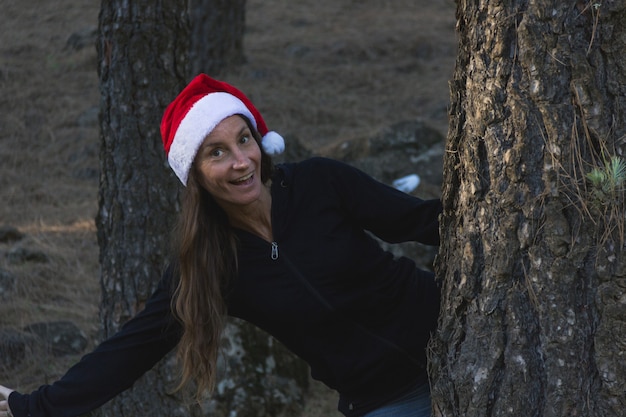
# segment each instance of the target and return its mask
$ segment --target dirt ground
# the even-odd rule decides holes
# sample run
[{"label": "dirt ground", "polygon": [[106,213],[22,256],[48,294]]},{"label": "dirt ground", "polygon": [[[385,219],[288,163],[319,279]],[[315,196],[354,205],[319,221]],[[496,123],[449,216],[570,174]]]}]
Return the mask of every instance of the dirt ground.
[{"label": "dirt ground", "polygon": [[[0,226],[15,226],[26,236],[17,243],[0,243],[0,268],[18,277],[11,291],[0,291],[0,329],[19,328],[38,321],[71,320],[81,328],[92,343],[97,338],[99,297],[98,254],[94,221],[97,209],[99,132],[98,121],[99,96],[94,39],[100,3],[92,0],[0,0]],[[269,127],[287,137],[294,136],[313,151],[337,141],[369,137],[384,127],[405,120],[421,119],[446,134],[447,126],[448,80],[452,73],[455,57],[454,0],[247,0],[247,29],[245,43],[247,64],[221,77],[244,90],[260,109]],[[0,371],[0,384],[26,391],[56,379],[78,356],[52,358],[37,354],[16,369]],[[334,394],[315,384],[304,417],[337,415]],[[11,263],[10,254],[21,246],[47,254],[48,262]]]}]

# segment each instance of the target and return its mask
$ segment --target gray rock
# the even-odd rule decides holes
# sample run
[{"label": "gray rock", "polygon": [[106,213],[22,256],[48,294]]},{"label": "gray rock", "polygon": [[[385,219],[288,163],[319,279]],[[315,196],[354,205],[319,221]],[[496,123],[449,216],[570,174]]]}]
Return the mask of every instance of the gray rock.
[{"label": "gray rock", "polygon": [[24,236],[17,228],[10,226],[6,225],[2,225],[0,228],[0,243],[10,243],[15,242],[21,240]]},{"label": "gray rock", "polygon": [[231,319],[224,330],[223,339],[223,352],[218,361],[218,372],[222,375],[214,393],[203,406],[204,414],[219,417],[226,417],[234,415],[250,415],[251,404],[255,404],[256,415],[260,416],[275,417],[297,415],[301,413],[304,402],[304,396],[308,386],[309,369],[305,363],[290,352],[281,344],[266,333],[252,325],[241,320]]},{"label": "gray rock", "polygon": [[22,264],[31,262],[34,263],[48,263],[49,259],[48,255],[41,251],[22,247],[14,247],[7,252],[6,256],[9,263],[14,264]]},{"label": "gray rock", "polygon": [[277,164],[284,162],[295,162],[303,160],[313,156],[313,152],[304,146],[298,137],[289,134],[284,136],[285,144],[285,149],[284,153],[272,156],[272,161]]},{"label": "gray rock", "polygon": [[93,26],[94,27],[86,27],[79,30],[75,32],[70,35],[66,42],[66,49],[71,49],[77,51],[87,47],[95,48],[98,32],[97,27]]},{"label": "gray rock", "polygon": [[9,271],[0,268],[0,300],[7,299],[15,290],[17,281],[17,277]]},{"label": "gray rock", "polygon": [[31,350],[34,343],[34,339],[31,335],[10,329],[0,329],[0,358],[2,358],[0,362],[0,367],[6,370],[14,369],[22,363],[26,357],[27,353]]},{"label": "gray rock", "polygon": [[[427,186],[440,188],[442,182],[444,138],[440,132],[420,120],[400,122],[382,130],[371,138],[342,141],[330,145],[322,151],[324,155],[347,162],[366,172],[380,181],[391,185],[394,179],[416,173]],[[431,191],[429,197],[435,197]]]},{"label": "gray rock", "polygon": [[78,354],[84,351],[87,346],[87,339],[83,332],[73,323],[68,321],[57,321],[53,322],[45,322],[32,324],[26,327],[23,331],[33,334],[39,339],[44,342],[54,356],[61,356],[73,354]]}]

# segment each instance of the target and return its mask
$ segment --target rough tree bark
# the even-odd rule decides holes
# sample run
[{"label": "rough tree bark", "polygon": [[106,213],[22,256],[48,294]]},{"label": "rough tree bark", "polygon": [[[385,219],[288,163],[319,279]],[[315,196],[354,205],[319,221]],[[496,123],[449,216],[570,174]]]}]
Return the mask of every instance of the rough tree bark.
[{"label": "rough tree bark", "polygon": [[203,72],[212,76],[217,76],[244,63],[243,39],[245,26],[245,0],[189,0],[189,13],[191,24],[191,37],[190,64],[191,74],[193,75]]},{"label": "rough tree bark", "polygon": [[[159,125],[164,108],[191,78],[189,57],[199,57],[198,69],[206,65],[210,72],[234,63],[234,56],[242,56],[243,20],[243,1],[191,0],[190,4],[202,4],[205,9],[191,19],[196,27],[195,36],[202,36],[222,45],[238,45],[238,49],[206,48],[201,39],[191,42],[187,1],[173,0],[165,2],[112,0],[102,2],[99,25],[98,64],[101,93],[101,181],[97,223],[100,254],[102,291],[101,316],[104,337],[111,335],[126,321],[141,309],[157,283],[168,255],[171,226],[178,206],[178,182],[167,166],[161,144]],[[170,394],[176,383],[176,364],[172,354],[150,371],[131,389],[101,408],[97,413],[106,416],[183,416],[196,415],[227,416],[235,413],[240,416],[279,416],[299,408],[308,379],[308,368],[266,334],[241,323],[232,321],[225,331],[225,355],[220,363],[225,368],[218,392],[203,406],[185,407],[181,396]]]},{"label": "rough tree bark", "polygon": [[[457,1],[459,53],[451,88],[451,122],[444,165],[442,244],[436,266],[444,287],[440,327],[431,344],[431,373],[435,416],[622,416],[626,407],[626,258],[624,248],[624,174],[605,165],[612,157],[616,166],[624,163],[626,128],[626,4],[616,1],[508,0]],[[594,169],[605,189],[589,179]]]},{"label": "rough tree bark", "polygon": [[[127,320],[140,310],[157,283],[167,256],[167,243],[178,200],[177,184],[166,166],[160,141],[159,124],[163,109],[184,83],[187,72],[188,28],[185,0],[171,0],[167,2],[113,0],[102,2],[99,19],[98,62],[101,96],[101,130],[99,211],[96,219],[100,252],[102,297],[100,312],[104,338],[111,335]],[[172,365],[164,361],[147,374],[131,389],[107,404],[99,411],[103,416],[186,415],[180,400],[167,394],[173,387]]]}]

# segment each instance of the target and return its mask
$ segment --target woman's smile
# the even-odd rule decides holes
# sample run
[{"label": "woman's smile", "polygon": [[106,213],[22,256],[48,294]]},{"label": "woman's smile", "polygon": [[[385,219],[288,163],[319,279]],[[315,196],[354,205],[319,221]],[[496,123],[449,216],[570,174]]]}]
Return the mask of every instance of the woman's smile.
[{"label": "woman's smile", "polygon": [[237,185],[247,185],[253,182],[254,178],[254,173],[252,172],[247,175],[231,182],[234,184]]}]

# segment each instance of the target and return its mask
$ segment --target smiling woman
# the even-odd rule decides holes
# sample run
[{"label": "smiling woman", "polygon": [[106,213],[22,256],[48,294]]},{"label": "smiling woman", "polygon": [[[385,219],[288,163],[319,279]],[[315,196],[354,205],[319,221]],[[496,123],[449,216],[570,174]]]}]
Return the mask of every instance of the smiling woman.
[{"label": "smiling woman", "polygon": [[220,122],[204,141],[199,150],[194,164],[199,173],[201,185],[217,200],[223,208],[227,204],[230,208],[227,213],[245,208],[259,201],[262,193],[269,194],[268,188],[263,187],[260,176],[261,158],[261,152],[260,148],[254,139],[245,119],[236,115],[227,118]]},{"label": "smiling woman", "polygon": [[254,105],[241,91],[230,85],[201,74],[194,79],[176,98],[167,108],[161,124],[161,132],[168,161],[170,165],[183,184],[186,184],[190,168],[199,148],[206,138],[216,127],[219,123],[230,116],[239,115],[245,117],[251,124],[251,130],[256,131],[262,135],[262,145],[267,152],[271,154],[281,153],[284,149],[284,139],[274,131],[269,131],[262,117]]},{"label": "smiling woman", "polygon": [[166,109],[160,130],[170,165],[185,187],[171,262],[158,288],[145,307],[118,332],[87,355],[58,382],[25,395],[0,386],[0,396],[10,400],[0,402],[0,411],[18,416],[83,415],[126,389],[175,346],[182,366],[180,388],[194,381],[198,398],[215,387],[218,345],[227,315],[243,319],[268,332],[310,365],[312,376],[340,394],[338,409],[348,417],[379,415],[393,411],[399,416],[423,417],[431,414],[425,348],[438,319],[440,292],[432,273],[419,269],[411,259],[391,255],[371,235],[390,243],[415,241],[430,245],[439,245],[438,217],[442,208],[439,200],[421,200],[379,182],[351,166],[322,157],[274,166],[268,153],[283,150],[282,136],[268,130],[260,114],[243,93],[231,86],[202,74],[196,77]]}]

